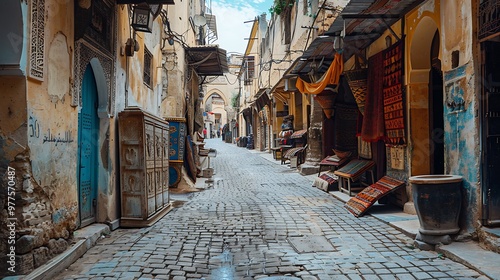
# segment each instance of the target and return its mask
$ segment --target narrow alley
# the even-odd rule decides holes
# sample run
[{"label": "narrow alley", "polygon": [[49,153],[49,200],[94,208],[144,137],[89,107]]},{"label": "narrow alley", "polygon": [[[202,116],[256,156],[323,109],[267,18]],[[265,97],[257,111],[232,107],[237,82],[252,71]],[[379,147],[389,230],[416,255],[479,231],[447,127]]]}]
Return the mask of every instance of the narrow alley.
[{"label": "narrow alley", "polygon": [[173,202],[178,206],[151,227],[138,229],[119,229],[104,237],[80,259],[59,275],[56,279],[204,279],[208,280],[255,279],[406,279],[489,279],[479,273],[434,252],[420,251],[412,246],[413,240],[386,224],[368,215],[357,219],[343,207],[343,203],[327,193],[312,187],[309,179],[298,174],[295,169],[269,161],[257,153],[225,143],[218,139],[206,140],[208,148],[217,148],[217,156],[211,163],[215,170],[214,186],[199,192],[190,194],[186,202]]}]

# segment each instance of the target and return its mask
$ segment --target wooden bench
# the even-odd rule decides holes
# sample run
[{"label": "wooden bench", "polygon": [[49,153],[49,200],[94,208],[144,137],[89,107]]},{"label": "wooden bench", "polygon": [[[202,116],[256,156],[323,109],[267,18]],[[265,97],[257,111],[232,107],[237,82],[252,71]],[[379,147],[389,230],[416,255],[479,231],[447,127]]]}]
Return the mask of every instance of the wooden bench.
[{"label": "wooden bench", "polygon": [[305,153],[307,146],[307,145],[303,147],[298,147],[292,148],[287,151],[282,155],[281,164],[285,164],[287,162],[285,161],[290,161],[293,157],[297,157],[297,166],[303,163],[305,159]]},{"label": "wooden bench", "polygon": [[[334,172],[335,175],[339,176],[339,187],[340,191],[344,192],[352,196],[352,191],[362,190],[366,186],[375,183],[373,168],[375,166],[375,162],[370,160],[357,159],[353,159],[342,167]],[[371,183],[367,184],[363,182],[359,182],[360,186],[355,187],[351,186],[351,182],[357,182],[360,178],[365,172],[369,172],[371,175]]]},{"label": "wooden bench", "polygon": [[325,168],[325,167],[332,171],[334,171],[341,167],[349,161],[349,158],[346,158],[340,159],[337,161],[335,161],[331,159],[333,156],[326,156],[319,164],[319,168],[318,175],[319,177],[321,173]]}]

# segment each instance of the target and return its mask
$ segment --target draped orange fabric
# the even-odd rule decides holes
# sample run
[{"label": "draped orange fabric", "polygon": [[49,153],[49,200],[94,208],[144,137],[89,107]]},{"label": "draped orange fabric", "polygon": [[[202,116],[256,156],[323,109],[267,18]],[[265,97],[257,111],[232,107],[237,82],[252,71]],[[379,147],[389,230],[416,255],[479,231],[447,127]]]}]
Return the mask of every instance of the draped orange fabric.
[{"label": "draped orange fabric", "polygon": [[334,59],[332,63],[327,71],[319,81],[315,83],[308,83],[304,81],[299,77],[296,82],[296,86],[298,90],[302,93],[313,94],[318,94],[322,92],[327,85],[335,85],[339,83],[340,76],[343,71],[343,59],[341,54],[335,53]]}]

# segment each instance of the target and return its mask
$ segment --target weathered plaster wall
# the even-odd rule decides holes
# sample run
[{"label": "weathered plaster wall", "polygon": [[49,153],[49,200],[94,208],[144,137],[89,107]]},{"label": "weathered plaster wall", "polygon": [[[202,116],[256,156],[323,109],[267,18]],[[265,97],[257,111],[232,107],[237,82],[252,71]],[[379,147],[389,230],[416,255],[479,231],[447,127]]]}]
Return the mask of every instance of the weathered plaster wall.
[{"label": "weathered plaster wall", "polygon": [[[23,77],[0,77],[0,95],[5,96],[0,115],[0,124],[2,151],[1,163],[2,170],[8,164],[15,169],[16,195],[16,273],[26,273],[48,261],[52,257],[64,251],[68,245],[67,240],[77,225],[76,154],[77,110],[70,106],[70,95],[72,67],[72,48],[73,24],[73,9],[72,2],[46,1],[44,68],[44,77],[41,81]],[[23,38],[28,41],[30,35]]]},{"label": "weathered plaster wall", "polygon": [[[460,175],[464,176],[463,188],[464,192],[462,196],[464,200],[463,205],[461,223],[461,229],[469,233],[474,231],[480,216],[480,157],[480,148],[479,121],[478,116],[480,91],[477,87],[478,73],[478,62],[476,61],[473,47],[475,42],[473,35],[475,10],[472,5],[472,1],[461,0],[457,1],[442,1],[442,10],[441,14],[442,22],[441,28],[444,42],[442,49],[442,56],[444,76],[445,120],[445,169],[447,173]],[[459,53],[458,67],[453,68],[452,61],[452,54],[455,50]]]},{"label": "weathered plaster wall", "polygon": [[[48,194],[55,211],[67,212],[71,208],[75,220],[77,203],[76,174],[78,142],[78,110],[69,105],[72,67],[72,53],[69,46],[74,43],[60,31],[49,36],[47,51],[47,69],[46,82],[28,81],[28,98],[29,102],[28,113],[28,132],[33,174],[33,178]],[[57,214],[56,220],[60,219]],[[67,216],[67,213],[61,215]]]},{"label": "weathered plaster wall", "polygon": [[[428,132],[424,131],[428,125],[428,88],[427,84],[430,62],[421,59],[430,55],[430,45],[432,41],[432,26],[436,26],[440,36],[440,53],[441,67],[443,71],[444,93],[443,105],[444,109],[445,173],[462,175],[464,179],[463,206],[461,220],[461,229],[465,232],[470,233],[474,231],[475,224],[479,217],[479,140],[477,114],[478,107],[475,84],[476,75],[473,48],[473,23],[472,16],[474,10],[471,5],[470,1],[440,1],[436,0],[426,2],[406,17],[408,46],[407,59],[408,63],[407,72],[410,107],[411,148],[409,152],[411,156],[411,175],[423,174],[427,172],[429,157],[425,158],[428,145],[424,141],[429,138]],[[459,60],[458,67],[453,66],[451,57],[454,50],[459,52]],[[422,164],[419,153],[422,149],[424,160]]]},{"label": "weathered plaster wall", "polygon": [[471,82],[475,75],[473,61],[452,70],[445,72],[444,78],[445,82],[445,98],[447,104],[453,102],[464,105],[456,107],[445,106],[445,169],[447,173],[460,175],[464,177],[462,198],[464,199],[463,204],[461,224],[461,228],[470,233],[474,231],[480,216],[480,174],[479,129],[477,121],[477,114],[478,110],[474,95],[476,91],[473,82]]},{"label": "weathered plaster wall", "polygon": [[[117,93],[117,110],[118,112],[124,109],[126,105],[131,106],[138,106],[147,111],[156,115],[160,114],[160,108],[162,84],[161,73],[160,69],[162,65],[161,61],[162,57],[161,46],[161,35],[163,28],[161,17],[157,17],[153,25],[153,33],[139,32],[134,33],[129,24],[128,8],[123,9],[118,9],[118,44],[120,57],[117,67]],[[152,82],[149,88],[144,82],[144,57],[146,47],[152,56],[152,63],[150,71]],[[125,56],[123,49],[128,38],[135,38],[139,48],[132,57]]]},{"label": "weathered plaster wall", "polygon": [[48,197],[54,230],[57,237],[68,237],[68,233],[77,227],[78,209],[76,174],[77,164],[78,112],[76,108],[70,106],[73,68],[73,16],[73,6],[59,1],[48,1],[48,20],[46,24],[46,72],[45,81],[41,82],[28,80],[28,132],[33,179]]},{"label": "weathered plaster wall", "polygon": [[[166,117],[186,117],[186,109],[193,100],[190,100],[188,88],[193,77],[188,70],[186,59],[186,50],[182,47],[182,43],[191,46],[195,46],[195,34],[188,20],[192,13],[196,13],[200,8],[194,6],[199,2],[185,1],[180,1],[173,5],[164,5],[164,8],[167,12],[170,24],[171,30],[178,34],[182,34],[182,36],[174,37],[174,45],[169,45],[167,41],[162,49],[165,60],[163,64],[158,64],[159,67],[163,67],[164,75],[162,76],[163,90],[161,94],[161,116]],[[198,91],[197,86],[193,89]]]},{"label": "weathered plaster wall", "polygon": [[184,109],[187,105],[186,101],[186,97],[185,90],[186,84],[184,83],[185,79],[184,69],[174,68],[174,70],[168,71],[168,84],[166,92],[166,97],[162,103],[162,116],[171,116],[184,117]]},{"label": "weathered plaster wall", "polygon": [[[7,226],[7,218],[11,218],[6,210],[8,201],[7,196],[7,188],[8,184],[7,169],[9,166],[17,169],[18,166],[13,166],[12,162],[14,161],[16,156],[26,152],[27,148],[27,131],[26,122],[27,118],[26,97],[26,78],[21,76],[19,77],[12,77],[0,76],[0,96],[2,96],[2,102],[0,102],[0,169],[2,189],[0,193],[0,225],[0,239],[7,241],[10,233]],[[0,271],[7,272],[7,254],[10,250],[10,245],[6,242],[0,242]],[[15,175],[15,181],[16,185],[15,190],[17,194],[15,203],[21,204],[22,174],[21,170],[16,170]],[[15,213],[16,218],[22,218],[20,210],[21,210],[19,205],[16,210],[20,211]]]},{"label": "weathered plaster wall", "polygon": [[2,76],[0,79],[0,92],[3,102],[0,102],[0,168],[3,175],[10,161],[12,161],[16,155],[23,152],[27,147],[27,133],[26,135],[27,126],[26,122],[27,118],[27,110],[26,103],[27,99],[26,94],[26,77],[14,77]]}]

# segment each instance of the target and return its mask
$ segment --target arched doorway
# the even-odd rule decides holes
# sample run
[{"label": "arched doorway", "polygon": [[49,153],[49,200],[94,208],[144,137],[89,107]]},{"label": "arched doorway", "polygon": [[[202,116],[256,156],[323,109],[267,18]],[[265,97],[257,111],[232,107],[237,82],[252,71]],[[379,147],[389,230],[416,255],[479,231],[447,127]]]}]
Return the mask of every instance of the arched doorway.
[{"label": "arched doorway", "polygon": [[86,67],[83,78],[81,92],[82,99],[81,102],[81,110],[78,116],[78,184],[79,200],[80,228],[94,222],[96,218],[97,194],[98,155],[99,137],[98,98],[98,93],[96,80],[91,64]]},{"label": "arched doorway", "polygon": [[440,40],[438,31],[436,31],[433,38],[431,48],[431,66],[429,80],[429,122],[430,144],[430,174],[444,174],[444,102],[443,79],[443,74],[441,68],[441,61],[439,58]]},{"label": "arched doorway", "polygon": [[418,24],[411,40],[409,52],[410,56],[409,71],[410,134],[411,140],[410,159],[411,157],[410,172],[410,176],[428,174],[435,174],[444,173],[444,119],[443,82],[440,59],[440,37],[437,25],[433,19],[429,17],[424,17]]}]

